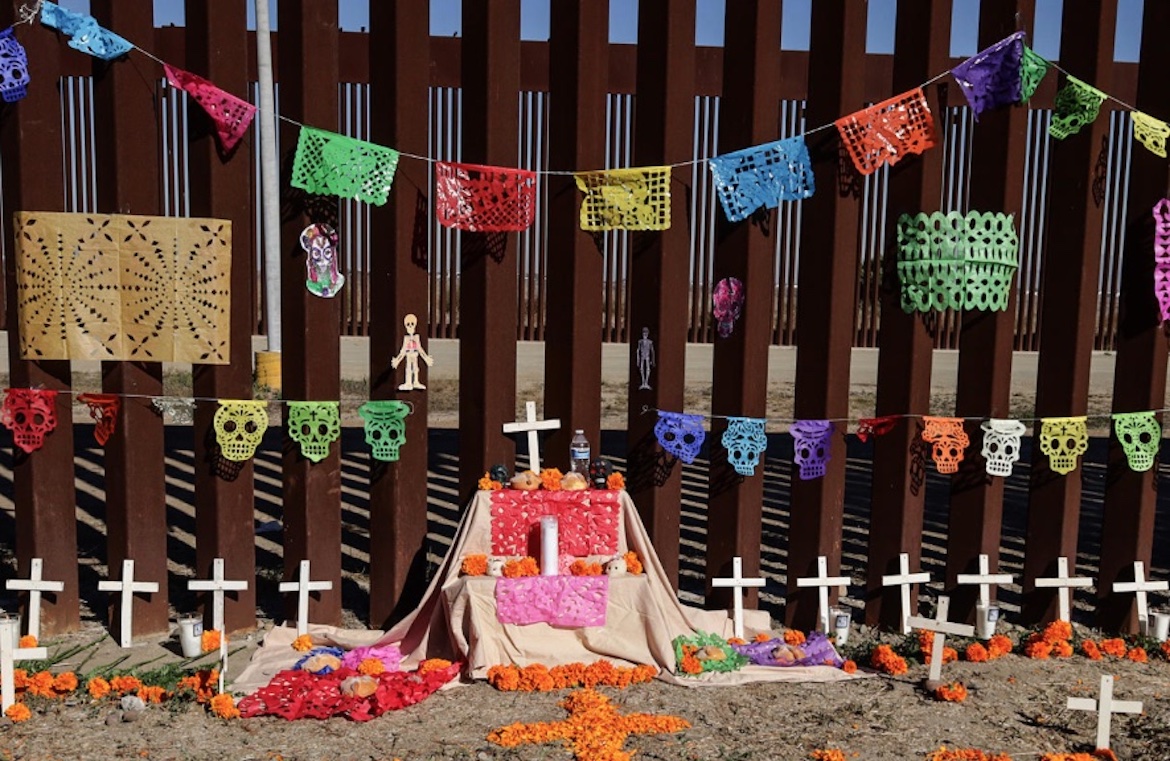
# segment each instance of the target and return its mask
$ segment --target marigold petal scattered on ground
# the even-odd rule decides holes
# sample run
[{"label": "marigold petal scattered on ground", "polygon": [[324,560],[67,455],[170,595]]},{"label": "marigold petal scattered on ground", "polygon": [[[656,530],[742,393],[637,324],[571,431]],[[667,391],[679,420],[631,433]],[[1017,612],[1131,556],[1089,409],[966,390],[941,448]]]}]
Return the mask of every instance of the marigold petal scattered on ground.
[{"label": "marigold petal scattered on ground", "polygon": [[851,674],[857,672],[857,664],[852,660],[847,659],[843,663],[841,668],[845,672]]},{"label": "marigold petal scattered on ground", "polygon": [[818,749],[811,752],[809,758],[813,761],[847,761],[843,751],[835,749]]},{"label": "marigold petal scattered on ground", "polygon": [[29,708],[22,703],[13,703],[5,712],[5,716],[15,723],[27,721],[31,716],[31,712]]}]

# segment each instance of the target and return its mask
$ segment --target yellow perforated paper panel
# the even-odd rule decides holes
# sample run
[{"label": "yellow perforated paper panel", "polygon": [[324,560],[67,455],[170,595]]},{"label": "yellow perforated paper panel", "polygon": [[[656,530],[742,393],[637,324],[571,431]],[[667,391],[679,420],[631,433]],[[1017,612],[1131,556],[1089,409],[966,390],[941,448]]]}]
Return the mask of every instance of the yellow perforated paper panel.
[{"label": "yellow perforated paper panel", "polygon": [[588,231],[629,230],[664,230],[670,228],[670,167],[643,167],[637,168],[575,174],[576,184],[585,194],[581,210],[581,228]]}]

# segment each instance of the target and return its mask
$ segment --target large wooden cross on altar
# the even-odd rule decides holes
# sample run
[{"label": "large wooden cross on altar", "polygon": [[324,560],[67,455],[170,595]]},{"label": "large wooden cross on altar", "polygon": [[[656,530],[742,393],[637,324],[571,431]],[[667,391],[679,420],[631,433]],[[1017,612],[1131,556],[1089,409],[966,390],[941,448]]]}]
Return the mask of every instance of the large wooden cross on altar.
[{"label": "large wooden cross on altar", "polygon": [[541,467],[538,431],[545,430],[555,430],[560,428],[560,419],[553,419],[541,421],[536,421],[536,405],[534,401],[525,402],[526,420],[503,424],[503,433],[527,432],[529,469],[536,473],[540,472]]}]

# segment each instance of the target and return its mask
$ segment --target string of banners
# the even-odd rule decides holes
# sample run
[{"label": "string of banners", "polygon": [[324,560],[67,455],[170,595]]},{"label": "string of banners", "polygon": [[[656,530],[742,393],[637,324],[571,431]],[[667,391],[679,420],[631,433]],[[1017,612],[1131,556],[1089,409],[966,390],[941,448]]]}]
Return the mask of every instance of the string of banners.
[{"label": "string of banners", "polygon": [[[56,410],[58,391],[45,389],[11,388],[6,390],[0,409],[0,423],[12,432],[14,444],[27,455],[41,448],[45,439],[58,425]],[[212,422],[221,456],[228,461],[243,462],[253,457],[269,425],[268,400],[235,400],[215,399],[219,406]],[[329,455],[332,444],[341,437],[340,401],[293,401],[273,400],[288,407],[285,423],[290,438],[297,442],[304,457],[318,463]],[[413,404],[398,400],[368,400],[357,409],[363,423],[365,439],[375,460],[393,463],[399,459],[400,450],[406,443],[405,420],[413,411]],[[80,393],[76,400],[86,406],[95,424],[94,439],[103,447],[114,432],[123,397],[132,395]],[[181,397],[149,397],[159,413],[179,424],[192,424],[196,399]]]},{"label": "string of banners", "polygon": [[[1075,470],[1079,459],[1088,449],[1088,416],[1040,418],[1039,440],[1041,452],[1047,456],[1052,471],[1064,475]],[[1165,410],[1110,414],[1114,429],[1132,471],[1143,472],[1152,469],[1161,441],[1162,427],[1157,415]],[[787,431],[794,437],[794,460],[802,480],[822,478],[832,454],[832,441],[835,432],[851,421],[820,420],[792,420]],[[985,470],[990,476],[1009,477],[1020,457],[1021,439],[1028,431],[1024,420],[991,418],[981,420],[983,439],[981,454],[985,461]],[[764,418],[728,416],[726,429],[720,439],[729,463],[737,473],[745,477],[754,475],[760,456],[767,448]],[[654,430],[658,443],[666,453],[689,465],[697,458],[706,438],[703,415],[657,410],[658,418]],[[932,445],[932,458],[940,474],[956,473],[971,442],[961,417],[922,416],[921,440]],[[890,415],[857,420],[855,433],[862,442],[890,432],[899,420],[917,415]]]},{"label": "string of banners", "polygon": [[[986,111],[1028,101],[1050,69],[1058,68],[1066,77],[1056,96],[1049,135],[1061,141],[1095,121],[1106,98],[1132,111],[1133,138],[1154,154],[1166,159],[1170,125],[1080,80],[1037,54],[1025,42],[1025,33],[1019,30],[924,84],[802,134],[706,159],[728,220],[743,221],[758,210],[813,196],[815,184],[805,136],[834,126],[858,173],[868,175],[909,155],[922,153],[938,144],[935,124],[923,88],[948,74],[956,80],[977,119]],[[381,205],[386,202],[401,157],[434,163],[436,216],[443,226],[473,232],[509,232],[526,230],[534,223],[538,175],[571,174],[583,195],[579,225],[586,231],[669,229],[671,168],[698,163],[691,160],[670,165],[591,171],[541,171],[440,161],[279,118],[300,127],[290,184],[304,191]],[[168,84],[189,94],[214,121],[222,151],[230,154],[251,125],[257,108],[197,75],[174,67],[98,24],[94,18],[42,0],[34,8],[21,7],[22,23],[36,21],[69,37],[69,46],[104,60],[115,60],[134,48],[163,65]],[[25,97],[29,80],[26,52],[14,35],[15,26],[0,33],[0,96],[9,103]]]}]

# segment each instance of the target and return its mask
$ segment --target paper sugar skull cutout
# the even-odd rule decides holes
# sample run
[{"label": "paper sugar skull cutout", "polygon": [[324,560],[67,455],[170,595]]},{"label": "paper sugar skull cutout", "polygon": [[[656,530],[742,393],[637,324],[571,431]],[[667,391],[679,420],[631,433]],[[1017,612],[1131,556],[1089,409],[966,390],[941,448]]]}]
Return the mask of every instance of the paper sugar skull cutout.
[{"label": "paper sugar skull cutout", "polygon": [[6,102],[15,102],[24,98],[27,93],[27,86],[30,80],[26,52],[15,36],[14,26],[0,32],[0,96]]},{"label": "paper sugar skull cutout", "polygon": [[311,224],[303,230],[300,237],[300,244],[307,254],[306,263],[307,276],[306,287],[310,293],[323,298],[331,298],[337,295],[345,282],[345,278],[339,271],[338,267],[336,247],[338,243],[338,236],[334,229],[326,224]]},{"label": "paper sugar skull cutout", "polygon": [[99,445],[105,445],[115,428],[117,416],[120,406],[120,400],[118,396],[105,394],[83,394],[78,397],[79,401],[87,405],[91,417],[95,422],[94,436]]},{"label": "paper sugar skull cutout", "polygon": [[1167,141],[1170,137],[1170,125],[1145,113],[1135,111],[1131,114],[1134,139],[1142,144],[1149,151],[1162,158],[1167,158]]},{"label": "paper sugar skull cutout", "polygon": [[407,314],[404,318],[405,333],[400,351],[391,361],[391,365],[395,370],[405,359],[406,367],[404,383],[398,386],[399,390],[407,391],[412,390],[425,390],[426,386],[420,382],[418,361],[420,356],[428,367],[433,366],[434,360],[425,350],[422,345],[420,336],[415,332],[418,324],[415,314]]},{"label": "paper sugar skull cutout", "polygon": [[728,417],[728,426],[722,437],[722,444],[727,451],[728,461],[737,473],[744,476],[752,476],[759,461],[760,455],[767,449],[767,440],[764,427],[765,420],[760,418]]},{"label": "paper sugar skull cutout", "polygon": [[932,457],[939,473],[948,474],[957,472],[959,464],[964,458],[964,452],[969,443],[969,438],[964,429],[962,419],[924,416],[925,427],[921,438],[933,446]]},{"label": "paper sugar skull cutout", "polygon": [[588,468],[591,485],[596,489],[606,489],[608,484],[608,479],[612,472],[612,464],[607,460],[599,458],[591,461]]},{"label": "paper sugar skull cutout", "polygon": [[487,575],[495,577],[499,577],[503,576],[503,570],[506,563],[506,559],[502,557],[489,557],[487,563]]},{"label": "paper sugar skull cutout", "polygon": [[231,461],[240,462],[250,459],[261,441],[268,425],[267,402],[262,400],[221,401],[213,420],[213,426],[216,433],[216,439],[224,458]]},{"label": "paper sugar skull cutout", "polygon": [[745,290],[742,282],[733,276],[720,280],[716,285],[713,296],[713,312],[718,324],[718,331],[720,336],[726,338],[732,333],[735,323],[740,317],[745,297]]},{"label": "paper sugar skull cutout", "polygon": [[607,562],[604,570],[607,575],[613,577],[625,576],[628,572],[628,566],[624,557],[619,555],[612,558]]},{"label": "paper sugar skull cutout", "polygon": [[55,409],[57,391],[41,389],[8,389],[0,411],[0,422],[12,431],[14,444],[26,453],[32,453],[42,446],[46,435],[56,427],[57,421]]},{"label": "paper sugar skull cutout", "polygon": [[328,456],[330,445],[340,437],[341,426],[338,402],[289,402],[287,427],[289,435],[293,440],[299,443],[302,455],[314,462],[319,462]]},{"label": "paper sugar skull cutout", "polygon": [[1161,442],[1162,429],[1155,413],[1151,411],[1130,413],[1115,413],[1113,417],[1116,435],[1122,446],[1131,469],[1138,472],[1144,472],[1152,467]]},{"label": "paper sugar skull cutout", "polygon": [[827,463],[830,458],[833,423],[827,420],[800,420],[793,423],[789,429],[794,438],[794,462],[798,465],[800,480],[809,480],[824,477]]},{"label": "paper sugar skull cutout", "polygon": [[410,410],[406,403],[395,400],[371,400],[359,407],[359,414],[365,422],[365,441],[370,445],[372,458],[380,461],[393,462],[399,460],[399,449],[405,442],[405,419]]},{"label": "paper sugar skull cutout", "polygon": [[1023,103],[1029,100],[1050,68],[1049,63],[1025,44],[1020,62],[1020,102]]},{"label": "paper sugar skull cutout", "polygon": [[655,426],[654,432],[659,443],[665,451],[687,464],[693,463],[699,452],[705,438],[705,432],[702,426],[703,416],[671,412],[659,411],[659,418]]},{"label": "paper sugar skull cutout", "polygon": [[1059,90],[1055,98],[1053,114],[1049,127],[1049,134],[1056,139],[1062,140],[1080,131],[1084,126],[1093,122],[1098,117],[1100,106],[1108,95],[1072,76],[1068,76],[1064,87]]},{"label": "paper sugar skull cutout", "polygon": [[1088,439],[1086,416],[1072,417],[1046,418],[1042,420],[1040,439],[1041,452],[1049,457],[1051,471],[1065,475],[1077,467],[1077,459],[1087,451]]},{"label": "paper sugar skull cutout", "polygon": [[1020,420],[992,419],[982,422],[983,440],[981,453],[985,460],[985,470],[990,476],[1009,477],[1013,469],[1013,464],[1020,459],[1021,436],[1026,432],[1026,426]]}]

